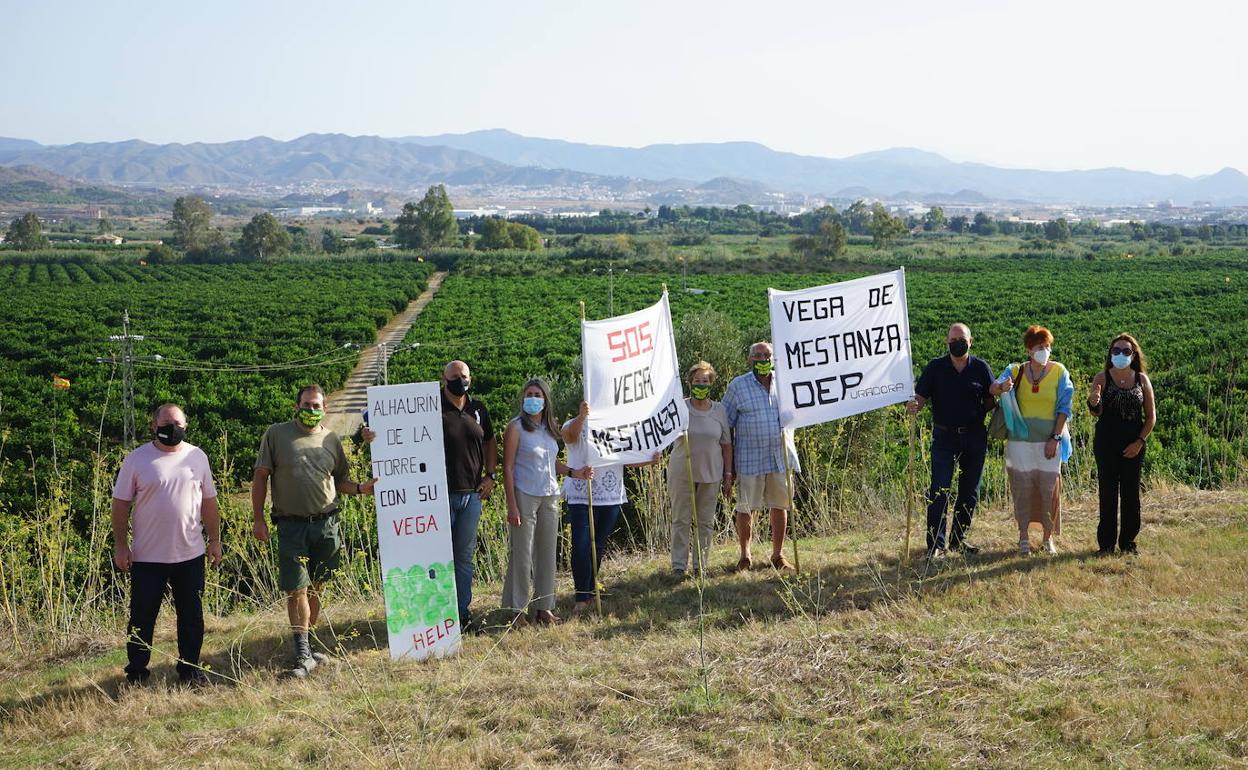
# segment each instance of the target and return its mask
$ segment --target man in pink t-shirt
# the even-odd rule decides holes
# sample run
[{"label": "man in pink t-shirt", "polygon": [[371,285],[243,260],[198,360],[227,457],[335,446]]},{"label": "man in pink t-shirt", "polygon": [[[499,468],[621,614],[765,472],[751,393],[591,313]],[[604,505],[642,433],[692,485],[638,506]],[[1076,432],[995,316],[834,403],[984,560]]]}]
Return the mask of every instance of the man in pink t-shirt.
[{"label": "man in pink t-shirt", "polygon": [[[130,615],[127,630],[127,681],[139,684],[148,678],[155,623],[163,596],[170,588],[176,612],[179,659],[175,667],[182,682],[199,684],[207,681],[198,661],[204,633],[202,598],[205,582],[205,556],[218,566],[222,556],[217,495],[206,453],[184,441],[187,421],[179,405],[169,403],[159,406],[150,419],[154,438],[126,455],[113,488],[112,523],[115,545],[114,562],[119,569],[131,573]],[[133,507],[133,540],[130,534]],[[205,545],[204,529],[209,535]]]}]

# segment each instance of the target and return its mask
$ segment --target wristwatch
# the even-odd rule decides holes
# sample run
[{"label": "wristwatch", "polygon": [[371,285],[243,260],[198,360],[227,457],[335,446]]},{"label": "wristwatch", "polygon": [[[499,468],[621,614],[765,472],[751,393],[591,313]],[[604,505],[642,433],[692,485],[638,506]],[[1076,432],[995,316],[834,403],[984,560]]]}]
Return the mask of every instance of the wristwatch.
[{"label": "wristwatch", "polygon": [[488,472],[484,475],[487,477],[491,480],[494,481],[496,480],[496,476],[495,472]]},{"label": "wristwatch", "polygon": [[1061,434],[1054,433],[1050,435],[1050,440],[1056,441],[1060,442],[1061,438]]}]

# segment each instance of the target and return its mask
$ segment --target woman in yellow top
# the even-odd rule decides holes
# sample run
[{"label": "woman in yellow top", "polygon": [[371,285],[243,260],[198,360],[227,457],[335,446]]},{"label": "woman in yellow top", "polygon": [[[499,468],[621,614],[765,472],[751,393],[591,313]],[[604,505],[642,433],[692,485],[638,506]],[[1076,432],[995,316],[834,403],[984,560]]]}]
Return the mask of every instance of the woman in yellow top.
[{"label": "woman in yellow top", "polygon": [[1005,454],[1019,532],[1019,555],[1026,556],[1031,552],[1028,531],[1031,521],[1039,522],[1043,529],[1043,548],[1050,554],[1057,553],[1053,540],[1053,521],[1050,515],[1060,477],[1061,463],[1070,457],[1072,449],[1067,423],[1072,413],[1074,386],[1066,367],[1050,358],[1053,336],[1045,327],[1032,325],[1024,334],[1024,345],[1028,353],[1028,362],[1008,366],[991,389],[995,396],[1014,390],[1018,405],[1027,427],[1027,435],[1010,434]]}]

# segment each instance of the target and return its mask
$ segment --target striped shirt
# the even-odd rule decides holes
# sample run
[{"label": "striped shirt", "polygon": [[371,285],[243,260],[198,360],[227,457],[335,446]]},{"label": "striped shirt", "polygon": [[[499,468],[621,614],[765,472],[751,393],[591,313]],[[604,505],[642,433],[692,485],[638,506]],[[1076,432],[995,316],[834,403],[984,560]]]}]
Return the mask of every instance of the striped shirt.
[{"label": "striped shirt", "polygon": [[[768,389],[763,386],[751,371],[730,381],[722,402],[728,417],[729,425],[735,430],[734,447],[735,472],[739,475],[759,475],[784,472],[785,468],[781,450],[778,394],[774,376]],[[799,470],[791,432],[785,431],[790,470]]]}]

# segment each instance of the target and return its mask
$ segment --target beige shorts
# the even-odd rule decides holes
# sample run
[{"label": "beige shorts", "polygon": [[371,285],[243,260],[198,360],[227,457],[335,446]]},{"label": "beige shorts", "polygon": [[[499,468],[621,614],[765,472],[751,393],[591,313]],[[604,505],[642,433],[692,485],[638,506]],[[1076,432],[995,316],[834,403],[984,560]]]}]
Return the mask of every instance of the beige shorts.
[{"label": "beige shorts", "polygon": [[788,510],[789,500],[785,474],[778,472],[761,475],[742,475],[738,477],[738,486],[735,510],[738,513],[747,513],[775,508]]}]

